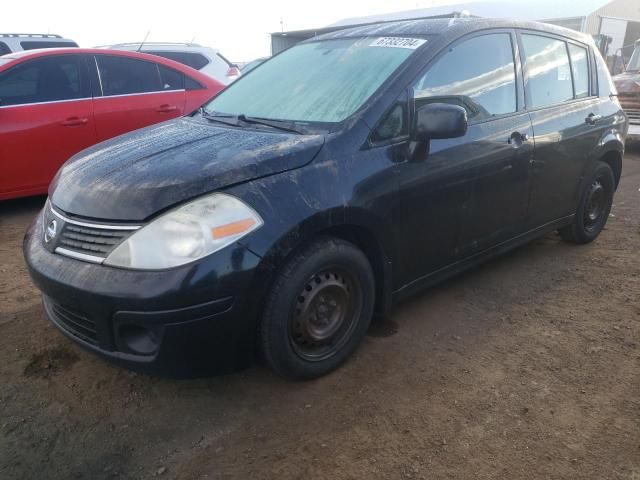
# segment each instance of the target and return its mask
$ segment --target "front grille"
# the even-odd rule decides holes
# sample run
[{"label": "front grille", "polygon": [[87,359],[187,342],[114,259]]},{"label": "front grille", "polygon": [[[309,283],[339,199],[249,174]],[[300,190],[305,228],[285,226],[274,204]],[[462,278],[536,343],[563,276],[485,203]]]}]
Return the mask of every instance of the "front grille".
[{"label": "front grille", "polygon": [[77,259],[94,263],[102,263],[119,244],[140,228],[140,226],[122,223],[118,224],[112,224],[89,222],[79,219],[71,218],[56,210],[48,202],[43,217],[43,239],[45,247],[50,251]]},{"label": "front grille", "polygon": [[631,124],[640,124],[640,94],[619,94],[618,98],[620,102],[623,109],[627,115]]},{"label": "front grille", "polygon": [[83,314],[57,304],[50,300],[47,300],[50,311],[55,321],[59,326],[70,334],[94,345],[98,344],[95,322]]},{"label": "front grille", "polygon": [[84,254],[96,256],[104,258],[120,243],[132,233],[131,230],[124,230],[104,229],[93,227],[74,225],[76,224],[66,223],[61,232],[57,246],[65,249]]},{"label": "front grille", "polygon": [[640,125],[640,109],[625,109],[625,112],[627,115],[631,124],[635,124]]}]

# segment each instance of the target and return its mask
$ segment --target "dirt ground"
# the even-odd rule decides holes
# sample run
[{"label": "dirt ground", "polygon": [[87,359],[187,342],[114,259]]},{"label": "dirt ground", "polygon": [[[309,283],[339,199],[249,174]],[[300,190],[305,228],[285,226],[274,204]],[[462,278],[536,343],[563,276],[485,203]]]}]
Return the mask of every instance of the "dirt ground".
[{"label": "dirt ground", "polygon": [[259,366],[231,376],[187,381],[165,380],[138,375],[116,368],[79,349],[49,325],[43,314],[40,298],[27,275],[20,249],[24,230],[42,204],[42,198],[0,203],[0,479],[104,479],[108,478],[247,479],[613,479],[640,480],[640,148],[626,156],[623,177],[608,226],[595,244],[571,247],[552,234],[433,289],[395,308],[391,322],[375,325],[357,355],[337,372],[314,382],[288,383]]}]

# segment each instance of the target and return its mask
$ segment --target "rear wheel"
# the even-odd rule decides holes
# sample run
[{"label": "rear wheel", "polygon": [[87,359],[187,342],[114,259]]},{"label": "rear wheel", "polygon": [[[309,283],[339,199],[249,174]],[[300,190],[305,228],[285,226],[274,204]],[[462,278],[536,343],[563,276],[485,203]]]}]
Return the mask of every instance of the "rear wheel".
[{"label": "rear wheel", "polygon": [[594,240],[600,233],[604,227],[610,214],[615,186],[613,171],[609,165],[603,162],[598,162],[588,179],[582,191],[579,205],[574,220],[572,224],[560,230],[560,234],[564,240],[574,243],[585,244]]},{"label": "rear wheel", "polygon": [[312,243],[295,254],[286,263],[278,274],[267,298],[261,326],[262,353],[271,368],[284,377],[295,379],[306,379],[318,377],[335,369],[349,357],[361,342],[366,333],[373,313],[374,297],[374,279],[371,267],[365,255],[355,246],[339,239],[323,238]]}]

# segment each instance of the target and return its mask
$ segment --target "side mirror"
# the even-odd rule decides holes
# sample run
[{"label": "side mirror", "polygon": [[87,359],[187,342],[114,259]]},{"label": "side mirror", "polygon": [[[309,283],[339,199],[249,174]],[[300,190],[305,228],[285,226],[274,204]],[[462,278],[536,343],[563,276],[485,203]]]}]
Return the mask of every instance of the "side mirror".
[{"label": "side mirror", "polygon": [[426,142],[432,139],[442,139],[457,138],[465,135],[467,130],[468,124],[467,113],[465,109],[459,106],[445,103],[432,103],[419,107],[416,112],[416,119],[414,129],[414,140],[421,142]]}]

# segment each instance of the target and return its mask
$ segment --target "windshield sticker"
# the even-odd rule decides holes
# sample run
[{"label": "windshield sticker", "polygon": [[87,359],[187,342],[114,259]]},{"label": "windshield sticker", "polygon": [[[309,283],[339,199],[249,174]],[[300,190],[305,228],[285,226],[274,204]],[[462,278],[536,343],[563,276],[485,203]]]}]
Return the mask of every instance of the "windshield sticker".
[{"label": "windshield sticker", "polygon": [[390,37],[381,37],[372,42],[369,46],[376,47],[399,48],[416,49],[428,41],[424,39],[412,38]]}]

